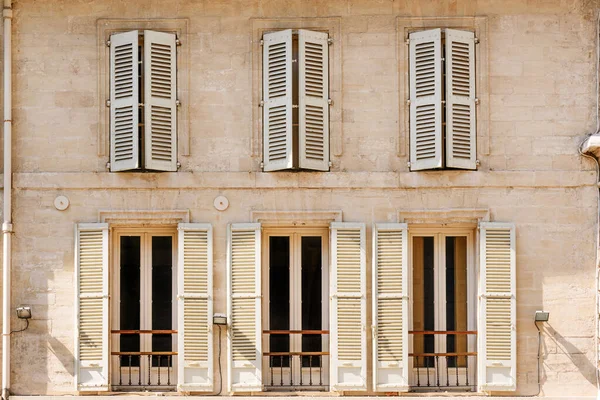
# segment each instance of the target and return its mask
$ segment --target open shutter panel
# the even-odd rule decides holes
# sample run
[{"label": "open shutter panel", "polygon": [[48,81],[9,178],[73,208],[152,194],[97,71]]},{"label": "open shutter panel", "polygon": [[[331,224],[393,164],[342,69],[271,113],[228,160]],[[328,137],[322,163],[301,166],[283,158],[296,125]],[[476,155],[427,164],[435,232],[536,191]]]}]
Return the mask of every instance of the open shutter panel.
[{"label": "open shutter panel", "polygon": [[183,223],[178,226],[178,331],[178,390],[186,392],[213,391],[213,343],[212,318],[213,314],[212,277],[212,228],[210,224]]},{"label": "open shutter panel", "polygon": [[473,32],[445,29],[446,83],[446,167],[476,170],[476,132],[475,75],[475,37]]},{"label": "open shutter panel", "polygon": [[77,288],[76,293],[76,340],[75,347],[76,369],[76,383],[78,391],[108,391],[109,358],[108,335],[109,331],[108,314],[108,224],[94,223],[92,224],[80,224],[76,226],[75,237],[75,264]]},{"label": "open shutter panel", "polygon": [[126,33],[113,34],[110,39],[110,161],[111,171],[121,171],[139,168],[139,133],[138,126],[139,119],[138,114],[139,102],[139,85],[138,56],[139,52],[138,43],[138,31],[131,31]]},{"label": "open shutter panel", "polygon": [[284,30],[263,35],[263,100],[264,104],[263,127],[263,149],[264,171],[273,171],[293,168],[292,127],[292,30]]},{"label": "open shutter panel", "polygon": [[330,380],[332,390],[339,391],[367,390],[366,363],[366,284],[365,225],[357,223],[331,223],[331,244],[332,254],[331,297],[330,330],[331,340],[330,346],[331,362]]},{"label": "open shutter panel", "polygon": [[479,341],[478,374],[479,387],[480,391],[516,391],[516,285],[515,262],[515,228],[513,224],[497,223],[480,223],[480,230],[480,280],[480,310],[478,336]]},{"label": "open shutter panel", "polygon": [[243,392],[262,391],[262,362],[261,301],[261,269],[260,245],[261,229],[259,224],[233,224],[228,227],[228,318],[229,322],[228,371],[229,392],[239,391]]},{"label": "open shutter panel", "polygon": [[373,370],[375,391],[385,392],[394,391],[408,391],[409,387],[408,378],[408,273],[407,224],[375,224],[373,231],[373,344],[374,363]]},{"label": "open shutter panel", "polygon": [[442,70],[441,47],[441,29],[412,32],[409,37],[409,64],[410,108],[410,167],[412,171],[438,168],[442,168]]},{"label": "open shutter panel", "polygon": [[299,168],[323,171],[329,171],[329,124],[328,51],[328,33],[300,30],[298,34],[299,52]]},{"label": "open shutter panel", "polygon": [[165,171],[177,171],[177,135],[176,116],[177,112],[176,83],[176,34],[145,30],[144,35],[144,113],[145,117],[144,156],[146,169]]}]

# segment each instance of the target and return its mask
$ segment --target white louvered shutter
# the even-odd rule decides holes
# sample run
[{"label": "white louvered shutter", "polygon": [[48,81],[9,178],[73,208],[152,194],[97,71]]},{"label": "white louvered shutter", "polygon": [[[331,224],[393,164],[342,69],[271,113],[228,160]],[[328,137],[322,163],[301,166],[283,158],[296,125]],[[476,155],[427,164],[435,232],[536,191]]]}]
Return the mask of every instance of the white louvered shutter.
[{"label": "white louvered shutter", "polygon": [[373,229],[373,364],[374,383],[375,391],[383,392],[396,391],[408,391],[409,387],[408,378],[408,273],[407,224],[391,223],[389,224],[376,224]]},{"label": "white louvered shutter", "polygon": [[516,311],[515,228],[513,224],[499,223],[480,223],[480,309],[478,336],[478,385],[480,391],[516,391]]},{"label": "white louvered shutter", "polygon": [[441,45],[441,29],[412,32],[409,37],[409,75],[410,97],[410,167],[411,171],[439,168],[443,167],[442,158],[442,68]]},{"label": "white louvered shutter", "polygon": [[476,117],[475,76],[475,37],[473,32],[445,29],[446,84],[446,167],[476,170]]},{"label": "white louvered shutter", "polygon": [[263,40],[263,151],[264,171],[273,171],[293,168],[292,121],[292,30],[284,30],[276,32],[264,34]]},{"label": "white louvered shutter", "polygon": [[261,320],[261,258],[260,253],[261,231],[260,224],[231,224],[228,228],[228,283],[227,290],[229,327],[228,332],[228,380],[230,392],[242,391],[243,392],[262,391],[262,344]]},{"label": "white louvered shutter", "polygon": [[139,123],[138,110],[140,101],[139,96],[139,75],[138,64],[139,60],[138,31],[132,31],[111,35],[110,42],[110,167],[112,172],[135,169],[139,168]]},{"label": "white louvered shutter", "polygon": [[145,30],[144,35],[144,123],[145,130],[144,141],[145,169],[164,171],[177,171],[177,128],[176,55],[176,34]]},{"label": "white louvered shutter", "polygon": [[329,122],[328,53],[328,37],[327,33],[304,30],[298,31],[299,58],[298,62],[299,70],[299,168],[323,171],[329,171]]},{"label": "white louvered shutter", "polygon": [[210,224],[182,223],[178,227],[178,359],[178,390],[186,392],[212,391],[214,386],[213,377],[213,331],[212,327],[213,305],[213,298],[212,269],[213,265],[212,246],[212,228]]},{"label": "white louvered shutter", "polygon": [[331,363],[330,380],[332,391],[342,391],[367,390],[366,319],[366,242],[365,225],[360,223],[332,223],[330,228],[331,234],[331,249],[332,253],[331,280],[330,345]]},{"label": "white louvered shutter", "polygon": [[75,338],[76,380],[76,391],[109,391],[109,353],[108,292],[108,224],[100,223],[89,224],[77,224],[75,232],[75,277],[77,286],[76,291],[76,333]]}]

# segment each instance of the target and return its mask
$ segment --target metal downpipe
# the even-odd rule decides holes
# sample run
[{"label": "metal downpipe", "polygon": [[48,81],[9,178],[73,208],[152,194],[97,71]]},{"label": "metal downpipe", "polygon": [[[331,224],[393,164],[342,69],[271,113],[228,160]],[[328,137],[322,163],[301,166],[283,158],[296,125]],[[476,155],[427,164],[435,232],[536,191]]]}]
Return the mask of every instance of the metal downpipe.
[{"label": "metal downpipe", "polygon": [[3,87],[4,91],[4,159],[3,214],[4,220],[2,225],[3,243],[2,284],[3,288],[2,303],[3,310],[2,321],[2,391],[1,395],[3,400],[8,400],[10,392],[10,361],[11,303],[11,274],[12,256],[11,252],[12,226],[12,124],[12,39],[11,35],[12,27],[12,0],[4,0],[3,15],[4,41],[3,45],[4,55]]}]

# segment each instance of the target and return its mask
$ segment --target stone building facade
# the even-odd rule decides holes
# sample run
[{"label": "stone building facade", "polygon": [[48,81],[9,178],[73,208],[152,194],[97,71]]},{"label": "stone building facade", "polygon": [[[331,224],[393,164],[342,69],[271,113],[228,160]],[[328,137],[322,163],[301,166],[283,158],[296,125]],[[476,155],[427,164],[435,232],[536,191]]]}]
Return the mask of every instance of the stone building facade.
[{"label": "stone building facade", "polygon": [[[598,2],[586,0],[404,0],[176,0],[160,1],[18,0],[12,5],[13,103],[13,222],[11,306],[31,305],[33,316],[26,331],[11,334],[10,391],[13,396],[99,394],[124,390],[144,391],[162,379],[161,391],[190,394],[277,392],[281,387],[357,395],[446,391],[518,396],[595,397],[597,390],[597,297],[598,178],[594,161],[581,156],[578,150],[586,135],[595,131],[597,118]],[[139,124],[122,153],[118,148],[124,123]],[[550,312],[549,322],[539,322],[541,345],[533,316],[537,310]],[[142,64],[119,77],[119,67],[131,59]],[[469,121],[461,131],[460,105],[467,104]],[[212,325],[213,313],[226,314],[227,326]],[[121,101],[144,104],[120,115]],[[127,73],[142,77],[137,88],[128,86]],[[465,164],[458,163],[462,143],[468,147]],[[279,90],[289,90],[284,104],[275,102]],[[277,44],[288,50],[287,58],[278,61]],[[25,323],[14,316],[12,330]]]}]

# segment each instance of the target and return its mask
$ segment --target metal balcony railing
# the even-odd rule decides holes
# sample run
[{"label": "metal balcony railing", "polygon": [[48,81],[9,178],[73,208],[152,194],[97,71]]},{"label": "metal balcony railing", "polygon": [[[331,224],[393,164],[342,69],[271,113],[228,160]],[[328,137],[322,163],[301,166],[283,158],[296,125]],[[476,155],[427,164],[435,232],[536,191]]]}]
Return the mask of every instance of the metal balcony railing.
[{"label": "metal balcony railing", "polygon": [[[327,390],[326,377],[327,372],[326,365],[328,364],[329,352],[321,351],[316,351],[312,352],[264,352],[262,356],[267,358],[268,374],[265,378],[265,386],[267,390]],[[328,335],[330,331],[322,330],[264,330],[263,335],[313,335]]]},{"label": "metal balcony railing", "polygon": [[[409,331],[409,335],[413,335],[413,349],[417,347],[423,349],[436,343],[443,343],[449,351],[445,352],[427,351],[420,351],[409,353],[412,360],[412,368],[411,389],[418,391],[425,391],[430,390],[437,391],[457,389],[455,390],[476,391],[475,373],[477,362],[477,351],[467,351],[474,346],[474,340],[469,340],[469,335],[476,336],[478,331]],[[429,346],[424,343],[429,339]]]},{"label": "metal balcony railing", "polygon": [[[112,359],[116,362],[118,373],[116,378],[112,385],[115,390],[167,390],[174,389],[176,384],[174,373],[174,368],[176,364],[176,360],[177,352],[167,351],[133,352],[121,351],[115,351],[111,352]],[[170,335],[177,334],[177,330],[114,330],[110,333],[117,335]]]}]

